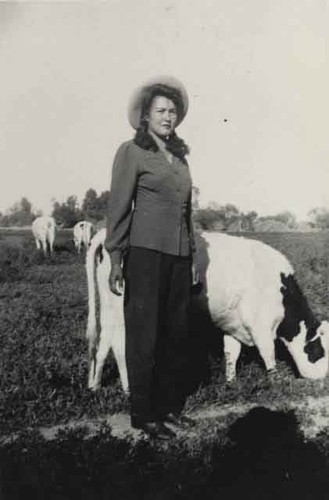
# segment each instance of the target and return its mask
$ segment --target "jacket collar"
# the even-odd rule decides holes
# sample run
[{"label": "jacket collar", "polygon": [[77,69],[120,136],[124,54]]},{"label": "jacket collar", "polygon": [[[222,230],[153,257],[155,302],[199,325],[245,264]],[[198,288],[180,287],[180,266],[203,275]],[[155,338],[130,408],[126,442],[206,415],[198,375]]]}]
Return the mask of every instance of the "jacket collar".
[{"label": "jacket collar", "polygon": [[[180,159],[183,163],[187,163],[185,159],[185,155],[188,155],[189,149],[182,139],[180,139],[174,132],[168,139],[164,144],[165,148],[173,155]],[[154,138],[148,132],[141,129],[137,129],[134,139],[134,143],[138,146],[145,150],[156,152],[159,152],[159,147]]]}]

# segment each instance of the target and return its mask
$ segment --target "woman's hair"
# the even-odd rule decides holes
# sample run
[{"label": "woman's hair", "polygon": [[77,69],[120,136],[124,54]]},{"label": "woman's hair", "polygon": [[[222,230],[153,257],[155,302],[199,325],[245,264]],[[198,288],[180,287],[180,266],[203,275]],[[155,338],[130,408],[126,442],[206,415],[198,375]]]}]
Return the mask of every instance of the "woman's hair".
[{"label": "woman's hair", "polygon": [[[158,147],[154,139],[148,132],[148,116],[153,99],[158,96],[166,97],[171,100],[175,104],[178,118],[183,115],[184,108],[182,96],[179,90],[163,84],[155,84],[149,87],[145,87],[142,102],[140,124],[136,132],[134,140],[136,144],[144,149],[147,149],[157,151]],[[174,155],[184,161],[185,156],[189,153],[189,149],[185,142],[177,136],[175,132],[173,132],[166,142],[166,149]]]}]

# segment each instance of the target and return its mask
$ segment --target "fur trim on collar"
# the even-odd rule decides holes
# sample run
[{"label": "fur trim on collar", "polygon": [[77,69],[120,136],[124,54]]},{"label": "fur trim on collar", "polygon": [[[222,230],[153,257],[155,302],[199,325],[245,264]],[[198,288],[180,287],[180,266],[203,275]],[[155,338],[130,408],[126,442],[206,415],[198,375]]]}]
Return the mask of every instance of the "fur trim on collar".
[{"label": "fur trim on collar", "polygon": [[[189,149],[185,142],[177,136],[175,131],[168,139],[165,143],[168,151],[175,156],[185,163],[186,163],[185,156],[189,153]],[[139,128],[136,132],[134,139],[134,143],[143,149],[155,152],[159,151],[159,148],[156,142],[153,138],[148,132],[143,130],[144,129]]]}]

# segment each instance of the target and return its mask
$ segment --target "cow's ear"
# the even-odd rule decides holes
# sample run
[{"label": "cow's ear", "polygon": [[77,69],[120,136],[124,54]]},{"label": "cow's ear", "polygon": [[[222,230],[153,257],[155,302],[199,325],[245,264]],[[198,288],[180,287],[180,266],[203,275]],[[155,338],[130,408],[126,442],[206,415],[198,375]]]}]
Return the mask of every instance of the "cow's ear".
[{"label": "cow's ear", "polygon": [[326,329],[329,328],[329,322],[327,320],[323,320],[320,325],[320,328],[324,327],[322,328]]},{"label": "cow's ear", "polygon": [[325,320],[323,320],[320,325],[318,329],[319,332],[321,336],[326,336],[329,344],[329,322]]}]

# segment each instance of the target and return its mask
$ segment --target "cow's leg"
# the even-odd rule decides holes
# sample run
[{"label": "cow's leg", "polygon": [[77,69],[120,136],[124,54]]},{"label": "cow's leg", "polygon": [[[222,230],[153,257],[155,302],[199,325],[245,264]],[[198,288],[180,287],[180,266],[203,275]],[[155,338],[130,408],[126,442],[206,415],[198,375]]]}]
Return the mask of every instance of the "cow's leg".
[{"label": "cow's leg", "polygon": [[41,249],[41,245],[39,240],[36,238],[35,237],[35,241],[37,250],[40,250]]},{"label": "cow's leg", "polygon": [[[90,366],[89,383],[89,388],[96,390],[100,387],[102,374],[105,361],[111,347],[112,348],[119,372],[122,387],[125,392],[128,392],[128,379],[125,355],[125,328],[123,322],[113,323],[109,321],[112,318],[104,318],[105,315],[103,311],[101,318],[102,325],[99,344],[96,355],[94,357],[94,363],[92,362]],[[110,312],[109,309],[106,313]]]},{"label": "cow's leg", "polygon": [[48,239],[49,241],[50,254],[52,255],[53,253],[54,236],[55,235],[50,235]]},{"label": "cow's leg", "polygon": [[88,319],[87,333],[88,345],[88,359],[89,363],[88,384],[88,388],[93,390],[94,386],[94,380],[96,364],[97,344],[97,337],[96,318],[92,315],[91,315],[89,310]]},{"label": "cow's leg", "polygon": [[94,381],[95,363],[95,358],[91,356],[89,358],[89,364],[88,383],[88,388],[92,390],[96,390],[94,387]]},{"label": "cow's leg", "polygon": [[270,328],[263,328],[256,333],[252,335],[256,346],[264,362],[266,369],[270,374],[276,371],[275,352],[275,346],[273,337]]},{"label": "cow's leg", "polygon": [[[112,344],[111,333],[111,301],[110,292],[108,288],[108,272],[105,273],[104,266],[98,265],[96,273],[99,293],[100,307],[100,325],[101,325],[98,348],[94,342],[94,352],[90,354],[90,361],[89,382],[88,387],[95,391],[100,387],[103,368],[105,361]],[[103,268],[104,275],[101,273]]]},{"label": "cow's leg", "polygon": [[230,335],[224,334],[224,350],[226,366],[226,381],[231,382],[235,379],[236,375],[236,364],[240,354],[241,350],[241,343]]},{"label": "cow's leg", "polygon": [[125,327],[123,323],[121,328],[115,330],[112,335],[112,347],[114,354],[118,367],[119,372],[122,386],[123,390],[127,393],[129,388],[125,354]]},{"label": "cow's leg", "polygon": [[45,256],[47,255],[47,242],[45,238],[42,238],[41,242],[43,251]]},{"label": "cow's leg", "polygon": [[89,352],[89,364],[88,383],[88,388],[94,391],[96,391],[99,387],[99,383],[97,388],[96,386],[95,381],[96,357],[97,350],[93,353]]},{"label": "cow's leg", "polygon": [[75,248],[77,252],[78,254],[79,252],[79,244],[77,240],[75,238],[74,242]]},{"label": "cow's leg", "polygon": [[102,374],[105,361],[111,346],[110,332],[105,330],[103,327],[100,333],[100,338],[98,347],[95,353],[91,356],[89,372],[89,379],[88,386],[90,390],[96,391],[100,387]]}]

